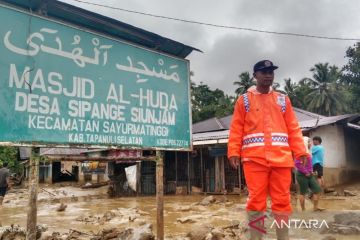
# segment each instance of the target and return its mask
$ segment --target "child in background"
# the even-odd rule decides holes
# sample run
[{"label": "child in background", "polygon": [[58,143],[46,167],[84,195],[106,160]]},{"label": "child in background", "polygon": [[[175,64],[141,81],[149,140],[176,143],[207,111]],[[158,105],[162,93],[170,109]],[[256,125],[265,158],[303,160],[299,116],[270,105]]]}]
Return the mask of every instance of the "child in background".
[{"label": "child in background", "polygon": [[[313,173],[312,163],[312,159],[310,156],[309,158],[305,166],[304,166],[302,161],[298,159],[295,160],[295,166],[297,170],[296,174],[296,178],[299,184],[300,188],[300,193],[299,198],[302,211],[305,211],[305,196],[309,189],[311,190],[313,194],[312,198],[314,206],[313,210],[316,211],[320,211],[325,209],[323,209],[318,207],[319,201],[319,195],[321,191],[321,189]],[[302,137],[304,138],[304,142],[308,149],[309,150],[311,146],[310,138],[306,137]]]},{"label": "child in background", "polygon": [[313,139],[312,155],[313,161],[313,171],[317,173],[317,179],[319,184],[321,188],[324,188],[323,172],[324,154],[324,149],[322,145],[322,141],[321,137],[317,136],[316,135]]}]

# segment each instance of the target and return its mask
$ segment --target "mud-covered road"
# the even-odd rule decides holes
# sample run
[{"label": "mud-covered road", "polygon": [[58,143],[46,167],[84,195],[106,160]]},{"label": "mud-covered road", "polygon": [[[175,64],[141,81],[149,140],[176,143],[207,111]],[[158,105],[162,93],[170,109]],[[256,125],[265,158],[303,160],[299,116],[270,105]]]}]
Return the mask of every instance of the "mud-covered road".
[{"label": "mud-covered road", "polygon": [[[66,185],[40,185],[38,197],[38,224],[47,228],[46,233],[42,234],[42,239],[57,239],[49,237],[55,232],[60,239],[113,239],[111,238],[100,238],[106,231],[110,232],[115,236],[114,229],[120,233],[130,229],[135,230],[147,226],[147,230],[156,233],[156,196],[146,197],[107,198],[107,186],[95,189],[82,189],[76,186]],[[190,196],[165,196],[164,200],[165,206],[165,239],[183,239],[187,236],[191,239],[246,239],[246,229],[247,225],[245,208],[246,196],[230,195],[217,195],[211,196],[194,195]],[[359,239],[360,235],[354,230],[331,230],[335,226],[344,227],[342,222],[333,224],[335,214],[350,212],[360,214],[360,184],[353,184],[342,187],[357,196],[343,196],[343,189],[339,189],[335,192],[323,196],[320,204],[326,211],[313,213],[310,199],[306,201],[307,210],[302,213],[294,195],[292,200],[294,209],[292,217],[294,224],[290,226],[291,239],[321,239],[332,236],[336,239]],[[27,201],[28,193],[26,188],[13,189],[7,194],[0,211],[0,222],[4,229],[12,225],[26,226]],[[273,221],[270,216],[266,220],[268,239],[275,238],[274,229],[270,226]],[[308,226],[310,221],[318,221],[317,225]],[[61,204],[66,208],[62,211],[58,211]],[[323,228],[329,225],[330,231]],[[152,224],[152,230],[149,226],[145,224]]]}]

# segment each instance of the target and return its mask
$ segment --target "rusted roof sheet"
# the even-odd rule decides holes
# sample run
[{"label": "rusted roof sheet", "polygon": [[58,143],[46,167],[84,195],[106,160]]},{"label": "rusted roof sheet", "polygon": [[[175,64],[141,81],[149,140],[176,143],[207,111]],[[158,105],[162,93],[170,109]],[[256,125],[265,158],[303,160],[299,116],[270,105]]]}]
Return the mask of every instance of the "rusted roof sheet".
[{"label": "rusted roof sheet", "polygon": [[87,151],[87,149],[71,148],[40,148],[40,155],[43,156],[48,155],[46,156],[55,155],[79,155]]}]

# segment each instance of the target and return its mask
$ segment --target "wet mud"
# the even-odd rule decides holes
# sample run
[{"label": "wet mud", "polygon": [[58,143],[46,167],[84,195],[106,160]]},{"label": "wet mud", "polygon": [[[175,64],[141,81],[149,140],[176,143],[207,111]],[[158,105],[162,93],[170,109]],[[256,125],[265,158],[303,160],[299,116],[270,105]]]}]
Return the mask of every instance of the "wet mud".
[{"label": "wet mud", "polygon": [[[156,233],[156,196],[142,197],[109,198],[106,193],[107,186],[95,189],[84,189],[74,186],[40,186],[38,198],[38,225],[43,226],[43,239],[68,239],[130,239],[139,228],[148,237],[142,239],[152,239]],[[211,196],[197,195],[189,196],[164,196],[165,239],[246,239],[248,223],[246,215],[245,206],[247,196],[231,195],[217,195]],[[338,221],[334,218],[338,214],[360,214],[360,184],[352,184],[344,188],[353,194],[344,196],[343,191],[337,190],[322,196],[319,204],[327,210],[320,212],[313,212],[311,200],[306,199],[306,211],[302,212],[294,194],[292,200],[294,212],[290,219],[297,220],[290,227],[290,233],[291,239],[324,239],[331,236],[337,239],[360,239],[360,233],[360,227],[355,224],[358,216],[353,216],[354,222]],[[26,227],[27,207],[27,188],[22,189],[13,189],[6,197],[3,205],[0,209],[0,221],[3,230],[12,225],[22,228]],[[276,239],[274,227],[270,227],[273,221],[270,212],[265,222],[268,239]],[[341,219],[350,219],[351,215],[345,215]],[[315,227],[314,220],[318,220]],[[310,222],[314,226],[309,226]]]}]

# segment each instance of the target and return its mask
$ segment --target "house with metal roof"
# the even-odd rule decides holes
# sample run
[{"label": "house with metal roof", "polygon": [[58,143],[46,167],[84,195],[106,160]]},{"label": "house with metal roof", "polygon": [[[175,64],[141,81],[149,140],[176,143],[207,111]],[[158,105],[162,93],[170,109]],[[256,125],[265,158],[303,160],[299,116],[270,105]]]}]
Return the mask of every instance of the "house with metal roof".
[{"label": "house with metal roof", "polygon": [[[304,135],[311,137],[320,136],[323,140],[322,144],[325,149],[324,178],[327,186],[334,186],[348,181],[360,172],[360,140],[360,114],[350,114],[328,117],[309,112],[298,108],[294,108],[295,113]],[[211,165],[222,172],[217,173],[214,171],[210,178],[213,178],[215,182],[224,178],[228,178],[230,182],[224,181],[219,189],[231,191],[230,181],[235,182],[234,186],[240,187],[242,177],[240,173],[235,177],[236,173],[228,166],[226,155],[229,131],[232,115],[222,118],[213,118],[197,123],[193,124],[193,143],[195,151],[201,152],[202,155],[206,154],[207,159],[202,159],[202,162],[215,162]],[[233,177],[226,177],[227,174]],[[222,167],[215,167],[218,165]]]}]

